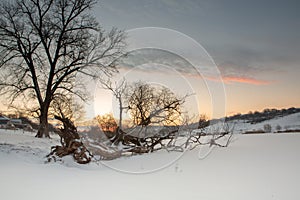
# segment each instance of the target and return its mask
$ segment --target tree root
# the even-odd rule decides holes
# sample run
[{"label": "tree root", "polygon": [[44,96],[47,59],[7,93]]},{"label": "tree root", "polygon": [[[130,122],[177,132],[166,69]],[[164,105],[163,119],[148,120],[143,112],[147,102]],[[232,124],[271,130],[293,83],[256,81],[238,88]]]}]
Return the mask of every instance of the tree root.
[{"label": "tree root", "polygon": [[90,162],[93,156],[92,155],[85,146],[80,140],[80,137],[75,126],[74,125],[70,120],[66,118],[62,118],[58,116],[54,117],[59,120],[64,123],[63,124],[64,127],[55,131],[61,138],[61,146],[55,146],[51,147],[51,152],[47,155],[48,161],[54,160],[54,161],[58,160],[55,158],[57,157],[61,158],[68,155],[72,155],[75,161],[80,164],[86,164]]}]

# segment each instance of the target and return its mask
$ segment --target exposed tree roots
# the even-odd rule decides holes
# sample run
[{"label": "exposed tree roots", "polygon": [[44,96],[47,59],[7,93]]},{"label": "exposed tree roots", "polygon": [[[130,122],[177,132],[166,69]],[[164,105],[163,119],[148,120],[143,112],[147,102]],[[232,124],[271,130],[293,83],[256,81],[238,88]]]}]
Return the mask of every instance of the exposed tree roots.
[{"label": "exposed tree roots", "polygon": [[80,137],[75,126],[74,125],[70,120],[66,118],[62,118],[58,116],[54,117],[59,120],[63,123],[63,128],[56,130],[55,132],[60,136],[61,140],[61,146],[55,146],[51,147],[51,153],[47,155],[48,161],[52,160],[56,161],[56,157],[60,157],[59,158],[63,157],[67,155],[72,155],[75,161],[80,164],[85,164],[90,162],[92,158],[91,154],[82,142],[81,143]]}]

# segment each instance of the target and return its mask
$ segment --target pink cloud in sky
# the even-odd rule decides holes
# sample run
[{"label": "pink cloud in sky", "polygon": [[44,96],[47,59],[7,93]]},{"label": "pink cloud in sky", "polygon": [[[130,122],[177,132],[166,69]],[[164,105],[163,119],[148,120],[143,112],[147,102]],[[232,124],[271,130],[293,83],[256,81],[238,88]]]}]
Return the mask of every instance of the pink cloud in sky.
[{"label": "pink cloud in sky", "polygon": [[272,83],[273,82],[269,81],[261,80],[249,77],[241,76],[223,76],[222,79],[218,79],[213,77],[206,77],[206,79],[214,81],[222,81],[226,84],[237,83],[242,83],[256,85],[268,85]]}]

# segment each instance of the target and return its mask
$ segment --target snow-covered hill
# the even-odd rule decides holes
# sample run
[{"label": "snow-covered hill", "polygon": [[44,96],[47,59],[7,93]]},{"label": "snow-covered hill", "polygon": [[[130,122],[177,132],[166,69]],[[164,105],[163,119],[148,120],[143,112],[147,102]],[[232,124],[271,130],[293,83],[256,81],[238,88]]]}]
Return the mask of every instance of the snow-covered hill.
[{"label": "snow-covered hill", "polygon": [[[66,158],[62,162],[52,163],[44,163],[44,156],[48,154],[52,145],[60,144],[57,136],[52,139],[36,139],[33,134],[19,131],[6,131],[0,129],[0,198],[10,200],[31,199],[29,200],[52,199],[106,199],[113,200],[128,199],[133,200],[152,199],[192,199],[217,200],[221,199],[240,200],[251,200],[255,199],[268,200],[283,199],[296,200],[300,198],[298,189],[300,177],[299,171],[300,167],[300,133],[242,135],[234,135],[234,139],[230,146],[225,148],[203,146],[184,153],[161,151],[155,153],[137,156],[125,157],[111,161],[95,162],[85,165],[75,164],[70,157]],[[298,116],[291,116],[285,119],[287,124],[291,123]],[[282,123],[284,119],[280,121],[273,120],[272,124]]]},{"label": "snow-covered hill", "polygon": [[[275,133],[279,131],[284,132],[288,132],[292,130],[298,132],[300,129],[300,113],[296,113],[282,117],[277,117],[273,119],[264,121],[259,123],[252,124],[250,123],[245,120],[232,120],[225,123],[225,129],[227,127],[235,133],[245,133],[258,132],[262,133],[265,131],[264,128],[265,125],[270,125],[271,127],[271,133]],[[215,130],[224,128],[224,122],[223,120],[219,120],[219,122],[214,124],[209,127],[208,126],[208,130],[215,131]]]}]

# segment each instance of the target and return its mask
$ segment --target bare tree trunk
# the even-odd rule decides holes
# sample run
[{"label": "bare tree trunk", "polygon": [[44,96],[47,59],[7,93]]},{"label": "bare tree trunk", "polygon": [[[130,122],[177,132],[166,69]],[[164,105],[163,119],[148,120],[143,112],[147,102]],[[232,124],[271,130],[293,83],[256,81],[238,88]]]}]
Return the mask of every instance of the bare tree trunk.
[{"label": "bare tree trunk", "polygon": [[122,129],[122,122],[123,118],[122,120],[123,106],[121,97],[118,98],[119,102],[119,110],[120,108],[119,113],[119,129]]},{"label": "bare tree trunk", "polygon": [[41,114],[39,118],[40,118],[40,125],[37,133],[35,137],[41,138],[43,137],[50,138],[49,132],[48,117],[48,108],[45,106],[43,106],[41,110]]}]

